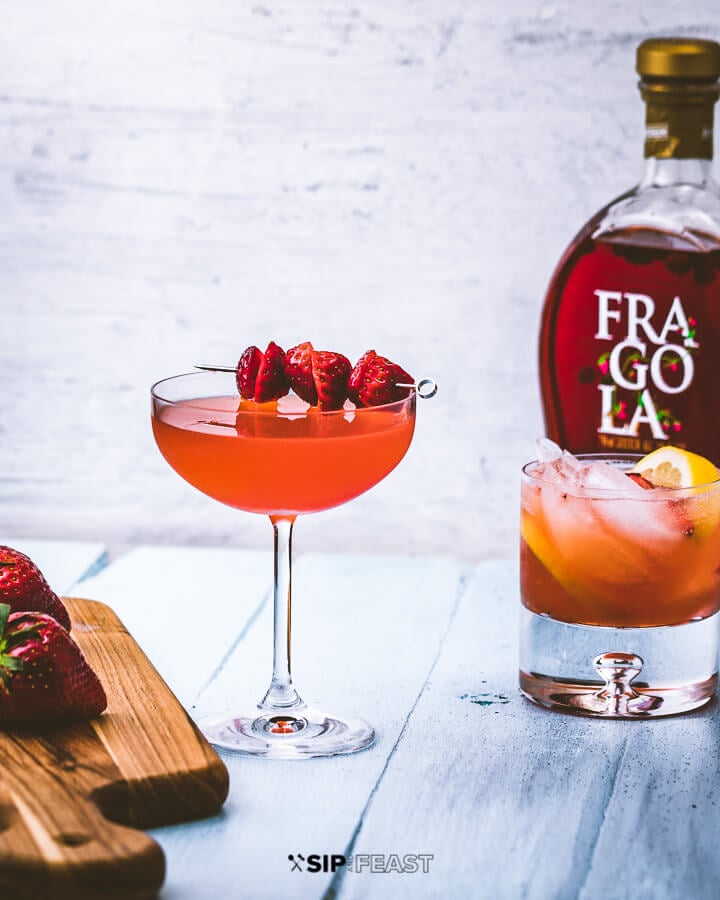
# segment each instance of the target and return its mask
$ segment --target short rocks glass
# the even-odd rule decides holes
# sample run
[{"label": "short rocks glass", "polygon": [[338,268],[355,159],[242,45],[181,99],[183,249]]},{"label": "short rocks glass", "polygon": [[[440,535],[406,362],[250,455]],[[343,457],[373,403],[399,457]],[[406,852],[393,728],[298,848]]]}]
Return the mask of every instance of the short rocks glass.
[{"label": "short rocks glass", "polygon": [[708,702],[716,690],[720,596],[720,480],[689,488],[644,488],[626,475],[641,457],[626,455],[563,456],[527,464],[522,471],[520,688],[529,699],[543,706],[589,715],[620,718],[661,716],[690,711]]}]

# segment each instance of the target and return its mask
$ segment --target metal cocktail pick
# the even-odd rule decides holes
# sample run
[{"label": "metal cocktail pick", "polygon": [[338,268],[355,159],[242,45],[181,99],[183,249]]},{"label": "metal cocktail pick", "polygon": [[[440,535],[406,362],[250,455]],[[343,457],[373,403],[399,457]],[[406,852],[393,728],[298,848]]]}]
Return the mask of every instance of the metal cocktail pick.
[{"label": "metal cocktail pick", "polygon": [[[397,383],[396,387],[404,388],[415,389],[418,395],[422,399],[428,399],[434,396],[437,392],[438,388],[436,382],[430,378],[425,378],[414,384]],[[236,367],[196,364],[194,368],[205,371],[212,371],[232,373],[236,373]]]}]

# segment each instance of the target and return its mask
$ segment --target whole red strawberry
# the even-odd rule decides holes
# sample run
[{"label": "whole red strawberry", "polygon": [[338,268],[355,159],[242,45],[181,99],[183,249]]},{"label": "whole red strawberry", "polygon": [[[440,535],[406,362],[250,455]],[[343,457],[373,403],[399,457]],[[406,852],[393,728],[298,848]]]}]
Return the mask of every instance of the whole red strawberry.
[{"label": "whole red strawberry", "polygon": [[409,391],[408,385],[413,385],[414,381],[413,377],[398,365],[379,355],[373,350],[369,350],[358,361],[350,374],[348,381],[348,396],[358,406],[375,406],[394,402],[406,398]]},{"label": "whole red strawberry", "polygon": [[239,392],[244,399],[251,399],[258,403],[263,403],[280,398],[288,392],[289,386],[285,371],[285,353],[279,345],[271,341],[263,354],[256,346],[249,346],[240,357],[236,370],[236,379]]},{"label": "whole red strawberry", "polygon": [[0,546],[0,603],[8,604],[12,612],[33,611],[45,613],[56,619],[65,629],[70,630],[71,625],[68,613],[58,596],[52,591],[39,569],[28,556],[10,547]]},{"label": "whole red strawberry", "polygon": [[107,707],[107,699],[102,685],[68,632],[51,616],[32,612],[10,613],[9,604],[0,604],[0,725],[35,725],[54,724],[86,719],[101,713]]}]

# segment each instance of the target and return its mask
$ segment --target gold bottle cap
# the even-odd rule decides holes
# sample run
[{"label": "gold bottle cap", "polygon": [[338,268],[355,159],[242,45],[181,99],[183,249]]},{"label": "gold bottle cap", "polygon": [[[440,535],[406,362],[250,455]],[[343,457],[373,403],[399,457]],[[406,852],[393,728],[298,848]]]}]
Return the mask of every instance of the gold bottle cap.
[{"label": "gold bottle cap", "polygon": [[716,80],[720,78],[720,44],[711,40],[688,38],[652,38],[644,41],[637,47],[636,68],[642,78],[656,78],[679,79],[691,81],[698,80]]}]

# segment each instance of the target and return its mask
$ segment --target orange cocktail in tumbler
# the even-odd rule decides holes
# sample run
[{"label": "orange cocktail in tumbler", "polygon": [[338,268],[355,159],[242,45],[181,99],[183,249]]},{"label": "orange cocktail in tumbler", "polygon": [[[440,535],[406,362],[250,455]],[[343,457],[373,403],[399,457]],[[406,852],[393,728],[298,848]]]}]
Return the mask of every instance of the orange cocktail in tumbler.
[{"label": "orange cocktail in tumbler", "polygon": [[[522,621],[520,686],[526,696],[543,705],[596,715],[619,717],[661,715],[686,711],[707,702],[716,689],[720,596],[720,482],[715,466],[700,457],[669,447],[643,461],[640,457],[562,456],[524,467],[522,479],[521,532],[521,575]],[[687,486],[655,486],[638,472],[655,460],[663,466],[660,474],[672,471],[673,462],[689,471]],[[691,466],[698,466],[700,475],[692,485]]]},{"label": "orange cocktail in tumbler", "polygon": [[367,491],[392,471],[409,449],[415,426],[416,388],[407,372],[370,350],[353,366],[340,354],[315,351],[308,342],[286,352],[271,342],[263,355],[255,346],[245,350],[236,374],[219,371],[193,373],[165,379],[152,387],[152,426],[157,445],[168,463],[188,482],[213,499],[238,509],[270,516],[275,538],[274,630],[273,676],[265,697],[257,706],[228,717],[211,717],[200,723],[205,734],[214,745],[243,754],[288,759],[356,752],[374,741],[373,727],[358,718],[332,716],[307,706],[295,690],[290,673],[291,535],[296,516],[335,507]]}]

